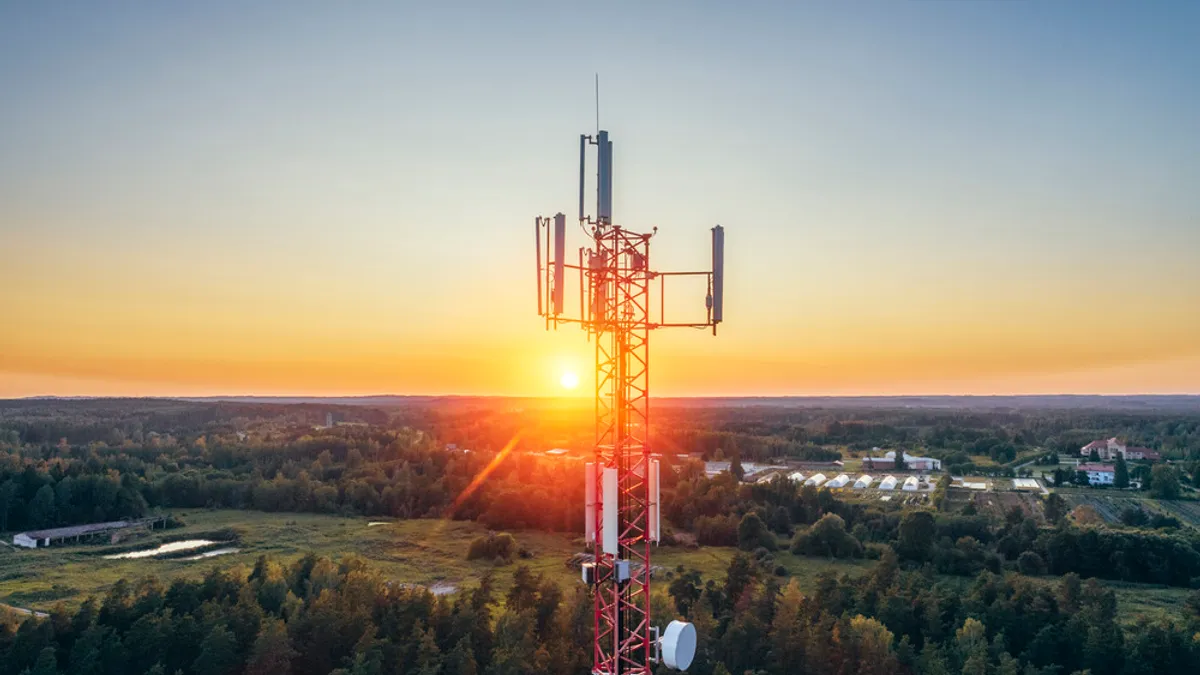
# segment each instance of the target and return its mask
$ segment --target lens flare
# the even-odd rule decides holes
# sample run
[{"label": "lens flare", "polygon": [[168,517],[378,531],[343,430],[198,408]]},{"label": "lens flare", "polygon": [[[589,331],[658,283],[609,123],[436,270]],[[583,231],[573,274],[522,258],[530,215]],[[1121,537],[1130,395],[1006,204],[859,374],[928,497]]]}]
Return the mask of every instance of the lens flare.
[{"label": "lens flare", "polygon": [[571,371],[567,371],[562,374],[560,381],[561,386],[565,389],[575,389],[579,383],[579,379],[576,373]]}]

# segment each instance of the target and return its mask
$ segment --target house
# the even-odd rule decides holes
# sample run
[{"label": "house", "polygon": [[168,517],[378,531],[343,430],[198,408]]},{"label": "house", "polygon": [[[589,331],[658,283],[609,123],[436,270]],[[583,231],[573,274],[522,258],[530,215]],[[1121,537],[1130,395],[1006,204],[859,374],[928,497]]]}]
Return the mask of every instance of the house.
[{"label": "house", "polygon": [[[902,451],[903,460],[905,469],[921,471],[934,471],[941,470],[941,461],[934,458],[914,456]],[[863,460],[863,468],[888,469],[896,469],[896,451],[888,451],[881,457],[868,457]]]},{"label": "house", "polygon": [[1081,448],[1079,456],[1089,457],[1094,450],[1100,459],[1106,461],[1115,459],[1118,454],[1124,456],[1125,450],[1125,446],[1115,437],[1104,440],[1099,440],[1091,442]]},{"label": "house", "polygon": [[1114,467],[1110,465],[1094,463],[1079,464],[1076,470],[1087,473],[1089,484],[1094,485],[1112,485],[1114,481],[1115,471]]},{"label": "house", "polygon": [[1119,455],[1128,460],[1158,461],[1162,456],[1157,452],[1147,448],[1134,446],[1127,446],[1114,437],[1104,440],[1094,441],[1082,447],[1080,451],[1080,457],[1089,457],[1094,449],[1101,461],[1114,461]]},{"label": "house", "polygon": [[1128,446],[1125,451],[1125,459],[1130,460],[1158,461],[1162,458],[1159,453],[1150,449],[1142,447]]}]

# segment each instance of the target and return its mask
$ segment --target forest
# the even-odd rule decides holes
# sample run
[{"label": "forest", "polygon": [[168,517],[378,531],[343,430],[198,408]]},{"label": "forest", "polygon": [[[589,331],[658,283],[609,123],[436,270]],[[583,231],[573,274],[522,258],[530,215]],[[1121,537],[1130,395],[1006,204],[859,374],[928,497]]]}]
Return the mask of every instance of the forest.
[{"label": "forest", "polygon": [[[668,596],[656,597],[658,618],[686,617],[702,631],[702,654],[690,673],[1094,673],[1193,672],[1200,666],[1200,595],[1194,594],[1189,615],[1136,625],[1120,624],[1114,595],[1099,580],[1200,588],[1200,537],[1175,519],[1133,519],[1111,526],[1076,523],[1057,494],[1043,499],[1044,521],[1013,511],[1000,518],[942,508],[943,481],[929,509],[855,500],[781,479],[743,484],[731,472],[708,476],[699,457],[820,458],[877,445],[975,453],[979,439],[1000,439],[1020,449],[1116,429],[1177,456],[1180,478],[1197,459],[1197,415],[1172,410],[1135,424],[1127,411],[842,410],[691,407],[666,408],[663,462],[677,470],[662,472],[668,545],[741,548],[722,580],[683,569],[667,571]],[[449,518],[476,521],[493,530],[582,532],[580,464],[530,453],[586,435],[582,412],[566,404],[424,400],[396,408],[336,407],[336,426],[324,427],[329,406],[152,401],[0,402],[0,530],[7,532],[205,507],[409,518]],[[48,620],[10,618],[0,633],[0,673],[329,673],[579,673],[590,629],[590,601],[581,588],[564,589],[519,570],[506,597],[495,597],[488,584],[444,598],[390,584],[350,555],[334,561],[309,557],[288,567],[266,558],[244,575],[215,567],[202,582],[176,581],[164,590],[153,580],[129,579],[77,610],[57,609]],[[776,550],[817,558],[864,558],[876,561],[868,578],[822,578],[815,593],[802,593],[773,561]],[[480,556],[494,557],[502,535],[480,542]]]},{"label": "forest", "polygon": [[[0,622],[0,673],[7,675],[120,675],[124,673],[182,673],[200,675],[358,675],[400,672],[427,675],[544,675],[587,672],[592,623],[591,602],[583,588],[565,590],[519,568],[505,596],[498,598],[487,578],[476,588],[447,597],[389,584],[351,556],[337,563],[310,555],[286,567],[264,557],[245,575],[214,569],[199,581],[178,580],[166,587],[153,578],[117,582],[102,599],[90,600],[73,612],[57,607],[47,619]],[[690,674],[817,675],[912,673],[919,675],[1049,675],[1063,673],[1122,675],[1193,673],[1200,667],[1200,595],[1193,596],[1186,615],[1167,621],[1121,626],[1113,591],[1069,573],[1053,584],[984,571],[967,584],[940,582],[926,570],[904,571],[894,553],[886,552],[869,576],[853,580],[823,575],[814,594],[802,594],[794,581],[783,583],[746,553],[735,556],[722,579],[699,580],[699,575],[676,569],[667,595],[656,595],[653,613],[657,622],[684,616],[697,627],[700,646]]]}]

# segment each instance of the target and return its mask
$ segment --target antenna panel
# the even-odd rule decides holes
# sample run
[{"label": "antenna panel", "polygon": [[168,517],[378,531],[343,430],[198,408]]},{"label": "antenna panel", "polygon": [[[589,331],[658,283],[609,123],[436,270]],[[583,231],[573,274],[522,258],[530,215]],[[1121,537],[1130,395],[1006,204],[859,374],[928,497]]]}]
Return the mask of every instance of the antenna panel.
[{"label": "antenna panel", "polygon": [[554,216],[554,253],[552,313],[558,315],[563,312],[564,294],[565,235],[565,214],[559,213]]},{"label": "antenna panel", "polygon": [[585,464],[585,540],[590,544],[595,543],[596,497],[596,463],[590,462]]},{"label": "antenna panel", "polygon": [[660,485],[660,465],[659,460],[651,460],[649,468],[649,483],[650,491],[649,514],[649,539],[654,542],[659,542],[661,538],[661,526]]},{"label": "antenna panel", "polygon": [[598,136],[598,194],[597,219],[602,222],[612,224],[612,196],[613,192],[612,177],[612,162],[613,156],[612,143],[608,138],[608,131],[599,131]]},{"label": "antenna panel", "polygon": [[618,501],[618,472],[616,468],[603,468],[602,503],[602,538],[603,552],[612,555],[617,555],[619,546]]},{"label": "antenna panel", "polygon": [[579,161],[579,191],[578,200],[579,222],[585,221],[585,184],[586,156],[587,136],[581,134],[580,138]]},{"label": "antenna panel", "polygon": [[722,322],[723,316],[724,244],[724,232],[722,226],[718,225],[712,228],[712,293],[713,297],[712,306],[712,320],[713,324]]}]

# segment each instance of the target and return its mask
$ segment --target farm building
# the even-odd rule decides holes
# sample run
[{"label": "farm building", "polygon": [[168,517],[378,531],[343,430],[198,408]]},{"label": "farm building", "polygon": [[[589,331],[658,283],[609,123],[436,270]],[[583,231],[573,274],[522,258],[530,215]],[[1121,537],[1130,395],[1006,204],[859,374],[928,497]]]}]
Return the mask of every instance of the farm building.
[{"label": "farm building", "polygon": [[866,488],[870,486],[873,482],[873,478],[869,475],[864,474],[857,479],[853,486],[853,487],[857,489]]},{"label": "farm building", "polygon": [[1077,468],[1078,471],[1086,472],[1090,485],[1109,485],[1113,484],[1115,475],[1115,468],[1110,465],[1089,463],[1087,464],[1080,464]]},{"label": "farm building", "polygon": [[818,473],[807,479],[804,484],[806,486],[821,486],[827,479],[824,474]]},{"label": "farm building", "polygon": [[1125,451],[1125,458],[1128,460],[1158,461],[1162,456],[1157,452],[1147,448],[1141,447],[1128,446]]},{"label": "farm building", "polygon": [[840,488],[849,483],[850,479],[848,475],[844,474],[840,474],[828,483],[825,487],[834,488]]},{"label": "farm building", "polygon": [[799,471],[797,471],[792,473],[788,476],[790,480],[801,483],[806,479],[805,474]]},{"label": "farm building", "polygon": [[[784,469],[787,467],[752,463],[754,462],[742,462],[743,478],[749,480],[758,473],[771,470],[779,470]],[[725,461],[711,461],[705,463],[705,472],[708,477],[714,477],[730,470],[731,462]]]},{"label": "farm building", "polygon": [[1106,461],[1112,461],[1121,456],[1128,460],[1135,460],[1156,461],[1160,459],[1160,453],[1143,447],[1128,446],[1115,437],[1104,440],[1094,441],[1082,447],[1080,451],[1080,457],[1088,457],[1094,449],[1100,459]]},{"label": "farm building", "polygon": [[897,482],[896,476],[891,476],[889,475],[882,480],[878,487],[881,490],[894,490]]},{"label": "farm building", "polygon": [[902,490],[907,491],[915,491],[919,489],[919,483],[917,477],[913,476],[908,476],[905,480],[902,487]]},{"label": "farm building", "polygon": [[67,542],[77,542],[107,535],[112,542],[118,540],[121,534],[134,529],[151,528],[158,524],[167,522],[165,517],[130,521],[115,521],[17,533],[13,538],[13,546],[32,548],[47,547],[55,544]]},{"label": "farm building", "polygon": [[[941,469],[941,461],[937,459],[910,455],[904,451],[902,455],[905,468],[913,470],[926,471],[936,471]],[[896,451],[888,451],[881,457],[868,457],[863,460],[863,468],[869,468],[894,469],[896,464]]]}]

